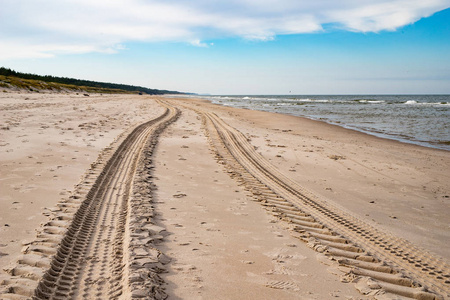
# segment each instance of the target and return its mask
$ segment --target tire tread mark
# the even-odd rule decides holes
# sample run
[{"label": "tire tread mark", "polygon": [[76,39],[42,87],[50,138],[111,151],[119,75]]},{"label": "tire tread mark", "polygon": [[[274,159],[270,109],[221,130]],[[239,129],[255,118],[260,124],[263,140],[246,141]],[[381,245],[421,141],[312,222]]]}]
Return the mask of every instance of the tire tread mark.
[{"label": "tire tread mark", "polygon": [[[40,234],[44,245],[31,245],[27,255],[23,261],[25,265],[40,264],[40,268],[48,268],[35,289],[25,288],[23,279],[15,278],[3,283],[9,285],[7,293],[1,295],[7,297],[31,297],[35,299],[66,299],[81,296],[82,291],[77,290],[83,271],[83,266],[86,262],[86,253],[90,246],[100,209],[105,208],[104,198],[106,194],[116,189],[115,184],[119,184],[119,194],[111,198],[120,198],[122,204],[112,210],[108,207],[105,212],[115,211],[120,216],[117,224],[108,224],[107,236],[113,238],[115,256],[111,259],[102,259],[101,275],[113,270],[120,274],[125,267],[126,260],[119,249],[123,246],[123,236],[125,221],[127,217],[126,204],[132,184],[131,178],[135,171],[137,159],[149,134],[162,128],[161,124],[172,122],[177,113],[176,109],[165,104],[166,109],[163,114],[156,118],[135,128],[123,141],[105,164],[102,172],[96,177],[95,181],[83,200],[79,195],[74,196],[74,203],[62,203],[59,207],[65,211],[68,217],[61,217],[60,221],[64,219],[70,221],[70,225],[53,223],[54,230],[49,226],[44,229],[51,234],[48,238],[44,237],[49,233]],[[105,289],[102,287],[90,294],[90,298],[103,298]],[[117,286],[118,276],[113,276],[113,282],[108,285],[110,289]],[[129,172],[118,172],[124,164],[124,160]],[[18,275],[23,271],[18,267],[12,272]],[[98,247],[104,241],[95,241],[93,247]],[[102,249],[103,255],[109,255],[108,251]],[[59,247],[55,250],[55,243],[59,240]],[[56,232],[61,238],[54,237]],[[45,243],[49,243],[50,247],[46,248]],[[37,269],[36,278],[40,276]],[[37,257],[33,257],[33,253],[37,253]],[[33,283],[26,286],[33,287]],[[49,258],[44,257],[45,252]],[[128,280],[122,280],[122,284]]]},{"label": "tire tread mark", "polygon": [[[381,286],[387,291],[412,298],[429,299],[441,299],[449,296],[449,267],[441,258],[437,258],[423,250],[417,248],[407,241],[385,233],[365,223],[350,213],[342,209],[320,199],[312,193],[306,190],[280,172],[255,151],[244,135],[227,124],[215,114],[185,105],[184,106],[194,110],[202,116],[204,126],[219,163],[224,164],[228,169],[231,176],[242,182],[258,201],[262,202],[270,210],[291,223],[300,223],[296,230],[305,241],[316,251],[328,253],[337,258],[341,264],[351,266],[356,274],[361,269],[370,271],[358,273],[370,274],[377,277],[377,281],[384,282]],[[299,214],[309,217],[309,220],[300,220],[294,217],[285,215],[290,209],[292,215]],[[313,233],[335,236],[338,242],[331,242],[322,236]],[[373,275],[386,270],[386,265],[394,276]],[[366,262],[367,264],[357,267],[353,260]],[[278,200],[270,202],[270,198]],[[435,272],[427,272],[431,269]],[[272,196],[267,197],[271,192]]]}]

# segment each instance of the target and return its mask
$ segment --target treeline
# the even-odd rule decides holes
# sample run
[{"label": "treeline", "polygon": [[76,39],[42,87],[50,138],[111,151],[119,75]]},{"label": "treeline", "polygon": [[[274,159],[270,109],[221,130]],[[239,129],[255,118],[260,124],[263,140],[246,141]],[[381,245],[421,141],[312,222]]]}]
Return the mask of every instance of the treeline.
[{"label": "treeline", "polygon": [[152,95],[173,94],[187,94],[181,92],[164,90],[152,89],[144,87],[130,85],[110,83],[100,82],[70,78],[63,77],[59,77],[48,75],[43,76],[41,75],[17,72],[8,68],[0,67],[0,75],[16,77],[24,79],[37,80],[48,82],[63,84],[72,85],[83,87],[89,87],[105,89],[116,89],[125,91],[132,92],[144,93]]}]

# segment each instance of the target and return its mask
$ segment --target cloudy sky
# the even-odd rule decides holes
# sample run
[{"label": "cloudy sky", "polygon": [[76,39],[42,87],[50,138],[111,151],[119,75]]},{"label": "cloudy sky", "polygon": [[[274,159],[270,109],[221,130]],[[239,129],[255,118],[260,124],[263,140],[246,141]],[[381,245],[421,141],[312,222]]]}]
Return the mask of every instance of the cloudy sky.
[{"label": "cloudy sky", "polygon": [[23,72],[138,85],[154,88],[213,94],[328,94],[450,93],[450,0],[189,0],[0,0],[0,65]]}]

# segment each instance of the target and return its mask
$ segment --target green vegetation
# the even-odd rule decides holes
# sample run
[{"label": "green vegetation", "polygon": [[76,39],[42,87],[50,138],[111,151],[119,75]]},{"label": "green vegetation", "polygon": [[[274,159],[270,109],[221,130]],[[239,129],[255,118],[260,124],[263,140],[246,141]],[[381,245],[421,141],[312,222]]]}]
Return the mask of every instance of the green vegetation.
[{"label": "green vegetation", "polygon": [[33,92],[37,92],[47,90],[59,92],[68,91],[78,92],[101,93],[130,93],[132,92],[122,90],[88,87],[57,83],[40,81],[40,80],[27,79],[23,79],[18,77],[0,75],[0,87],[5,88],[17,88]]},{"label": "green vegetation", "polygon": [[170,94],[186,94],[175,91],[161,90],[129,85],[110,83],[99,82],[70,78],[50,76],[50,75],[43,76],[39,75],[17,72],[13,70],[2,67],[0,67],[0,87],[8,88],[9,87],[15,87],[32,91],[46,90],[63,91],[61,90],[84,91],[94,93],[144,93],[153,95]]}]

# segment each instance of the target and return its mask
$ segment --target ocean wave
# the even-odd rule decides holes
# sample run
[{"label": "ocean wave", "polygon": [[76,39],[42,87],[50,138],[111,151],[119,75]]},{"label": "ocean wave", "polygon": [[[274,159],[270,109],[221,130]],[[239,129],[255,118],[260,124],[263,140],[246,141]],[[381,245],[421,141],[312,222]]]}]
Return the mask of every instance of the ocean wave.
[{"label": "ocean wave", "polygon": [[410,105],[418,104],[418,102],[414,100],[409,100],[407,101],[403,104]]},{"label": "ocean wave", "polygon": [[274,100],[287,102],[296,103],[300,102],[307,103],[328,103],[335,102],[335,101],[328,99],[316,99],[302,98],[298,98],[296,99],[274,99]]},{"label": "ocean wave", "polygon": [[384,100],[373,100],[363,99],[359,99],[361,100],[356,100],[360,103],[378,104],[382,104],[387,102]]},{"label": "ocean wave", "polygon": [[402,102],[394,99],[355,98],[339,99],[334,98],[326,99],[328,98],[288,97],[258,96],[209,96],[207,97],[203,97],[219,103],[230,102],[236,102],[241,103],[244,105],[252,103],[252,105],[261,105],[264,103],[274,106],[286,106],[293,105],[312,104],[323,105],[327,104],[334,105],[338,105],[342,104],[347,105],[398,105],[421,106],[448,107],[450,106],[450,102],[444,101],[437,102],[433,101],[432,102],[414,99],[404,99]]},{"label": "ocean wave", "polygon": [[419,102],[415,100],[409,100],[403,103],[406,105],[419,105],[436,106],[450,106],[450,102]]}]

